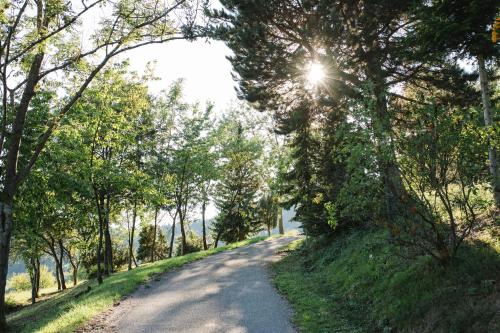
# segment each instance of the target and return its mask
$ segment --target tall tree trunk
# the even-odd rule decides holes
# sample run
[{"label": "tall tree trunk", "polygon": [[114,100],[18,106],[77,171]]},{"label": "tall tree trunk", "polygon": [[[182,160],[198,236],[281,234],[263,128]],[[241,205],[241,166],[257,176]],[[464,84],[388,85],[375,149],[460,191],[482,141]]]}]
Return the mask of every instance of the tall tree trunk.
[{"label": "tall tree trunk", "polygon": [[218,243],[220,238],[220,232],[218,232],[216,236],[216,238],[214,244],[214,248],[217,248],[218,247]]},{"label": "tall tree trunk", "polygon": [[12,202],[5,202],[0,202],[0,331],[6,331],[7,325],[6,327],[5,295],[8,267],[8,261],[9,255],[12,224]]},{"label": "tall tree trunk", "polygon": [[105,237],[106,265],[106,270],[108,274],[113,273],[114,270],[113,265],[113,260],[112,241],[110,233],[110,194],[108,193],[106,194],[105,207]]},{"label": "tall tree trunk", "polygon": [[58,242],[60,251],[59,264],[59,270],[60,274],[61,286],[62,290],[66,290],[67,289],[65,281],[63,263],[64,253],[64,249],[63,244],[61,239],[59,239]]},{"label": "tall tree trunk", "polygon": [[403,184],[402,178],[397,163],[395,149],[392,138],[392,124],[391,117],[387,108],[387,94],[380,66],[372,65],[369,74],[374,83],[374,101],[372,119],[374,135],[376,140],[377,158],[382,180],[384,185],[385,207],[384,217],[388,222],[396,221],[398,217],[407,215],[406,207],[409,199],[409,196]]},{"label": "tall tree trunk", "polygon": [[[489,82],[486,70],[485,60],[483,55],[477,56],[479,73],[483,107],[485,127],[490,128],[493,126],[493,119],[489,89]],[[490,144],[488,152],[489,158],[489,165],[490,173],[492,178],[491,183],[497,211],[500,209],[500,181],[497,156],[497,150],[495,146]]]},{"label": "tall tree trunk", "polygon": [[99,214],[98,222],[99,224],[98,248],[97,249],[97,278],[98,284],[102,284],[103,280],[103,274],[101,266],[102,260],[102,255],[103,235],[103,223],[101,214]]},{"label": "tall tree trunk", "polygon": [[207,202],[203,201],[202,206],[202,226],[203,246],[204,250],[206,250],[208,249],[206,235],[206,223],[205,219],[206,207],[206,203]]},{"label": "tall tree trunk", "polygon": [[53,237],[49,235],[50,241],[49,239],[45,239],[46,242],[49,248],[51,256],[54,258],[55,268],[56,269],[55,274],[57,283],[57,287],[58,291],[62,289],[62,286],[60,276],[61,276],[60,271],[59,261],[57,253],[55,246],[55,242]]},{"label": "tall tree trunk", "polygon": [[158,210],[159,210],[157,206],[155,209],[154,226],[153,233],[153,237],[151,253],[151,262],[154,262],[155,260],[155,249],[156,245],[157,229]]},{"label": "tall tree trunk", "polygon": [[278,221],[279,233],[280,235],[284,235],[285,231],[284,232],[283,215],[283,208],[279,207],[278,208],[278,212],[277,217]]},{"label": "tall tree trunk", "polygon": [[78,266],[73,263],[71,263],[73,270],[73,286],[77,286],[78,282]]},{"label": "tall tree trunk", "polygon": [[181,255],[184,255],[187,247],[186,234],[185,230],[184,221],[185,216],[182,211],[180,207],[179,209],[179,218],[181,233]]},{"label": "tall tree trunk", "polygon": [[[135,200],[134,203],[133,212],[132,225],[129,232],[129,253],[128,270],[132,270],[132,261],[134,260],[135,263],[135,259],[133,256],[133,247],[134,237],[135,227],[137,215],[137,200]],[[137,266],[136,262],[135,265]]]},{"label": "tall tree trunk", "polygon": [[37,275],[38,277],[35,258],[31,258],[30,261],[30,265],[31,267],[30,272],[31,292],[31,303],[35,305],[37,294]]},{"label": "tall tree trunk", "polygon": [[268,238],[269,237],[271,236],[271,228],[269,224],[267,227]]},{"label": "tall tree trunk", "polygon": [[177,209],[174,215],[171,231],[171,235],[169,251],[168,258],[171,258],[172,256],[174,244],[175,238],[175,229],[177,214]]},{"label": "tall tree trunk", "polygon": [[40,259],[38,256],[35,261],[35,262],[37,269],[37,276],[36,283],[37,281],[36,288],[36,298],[39,298],[40,284],[40,279],[41,275],[40,268]]},{"label": "tall tree trunk", "polygon": [[186,253],[187,245],[186,234],[184,224],[184,220],[183,218],[179,218],[181,233],[181,255],[183,255]]},{"label": "tall tree trunk", "polygon": [[[9,146],[6,150],[6,154],[4,167],[5,173],[2,180],[3,189],[0,198],[0,304],[0,331],[7,331],[5,304],[5,293],[7,278],[11,235],[13,223],[12,208],[18,184],[18,164],[21,141],[23,136],[26,117],[30,103],[35,94],[35,89],[40,79],[39,75],[41,70],[44,54],[41,47],[40,50],[33,58],[21,98],[19,104],[14,112],[15,116],[12,127]],[[37,20],[37,27],[40,34],[45,30],[46,26],[42,26],[42,19]],[[37,10],[39,19],[43,10],[43,5],[37,2]],[[8,92],[4,91],[4,95]]]},{"label": "tall tree trunk", "polygon": [[109,191],[106,195],[106,213],[105,217],[106,227],[106,244],[108,256],[108,269],[110,273],[114,273],[113,258],[113,243],[111,239],[111,235],[110,231],[109,222],[110,221],[109,216],[111,212],[111,197],[109,193]]}]

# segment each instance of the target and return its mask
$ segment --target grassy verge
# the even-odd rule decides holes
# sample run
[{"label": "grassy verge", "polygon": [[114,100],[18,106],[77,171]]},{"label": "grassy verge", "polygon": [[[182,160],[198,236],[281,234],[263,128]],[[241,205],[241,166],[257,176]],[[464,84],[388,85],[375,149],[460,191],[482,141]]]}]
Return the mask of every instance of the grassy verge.
[{"label": "grassy verge", "polygon": [[429,258],[423,257],[417,260],[408,261],[397,255],[397,249],[387,243],[386,234],[379,230],[357,230],[343,233],[333,240],[297,241],[284,249],[291,253],[275,265],[277,287],[290,301],[295,309],[295,323],[304,332],[500,332],[500,276],[500,238],[487,232],[476,240],[465,245],[455,263],[450,267],[444,268],[437,265]]},{"label": "grassy verge", "polygon": [[[124,296],[133,292],[140,284],[145,282],[153,276],[162,273],[208,256],[217,253],[258,242],[268,237],[257,237],[215,249],[203,251],[139,266],[134,270],[116,273],[104,280],[103,284],[99,285],[93,281],[86,282],[65,292],[58,294],[49,300],[27,307],[8,316],[8,324],[11,332],[71,332],[98,314],[110,307]],[[90,286],[91,290],[87,293],[82,293]]]}]

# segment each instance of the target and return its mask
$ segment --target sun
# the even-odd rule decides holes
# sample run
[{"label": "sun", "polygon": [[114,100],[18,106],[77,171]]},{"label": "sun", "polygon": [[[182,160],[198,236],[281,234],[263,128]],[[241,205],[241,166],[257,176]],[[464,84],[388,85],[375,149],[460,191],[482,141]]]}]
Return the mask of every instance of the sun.
[{"label": "sun", "polygon": [[317,85],[323,81],[326,75],[325,70],[322,64],[315,62],[311,62],[307,67],[307,80],[309,84],[314,86]]}]

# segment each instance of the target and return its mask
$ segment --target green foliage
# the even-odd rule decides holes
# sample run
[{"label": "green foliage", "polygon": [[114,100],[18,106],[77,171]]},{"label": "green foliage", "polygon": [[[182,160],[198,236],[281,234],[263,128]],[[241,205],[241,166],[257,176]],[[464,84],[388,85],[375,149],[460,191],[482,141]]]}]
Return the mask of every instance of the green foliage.
[{"label": "green foliage", "polygon": [[54,275],[50,272],[48,267],[44,265],[40,265],[40,287],[43,288],[48,288],[54,286],[56,281]]},{"label": "green foliage", "polygon": [[425,332],[487,331],[495,323],[495,300],[498,294],[495,282],[500,271],[500,245],[492,229],[466,245],[454,265],[444,268],[427,257],[422,257],[416,261],[409,261],[403,258],[399,248],[387,243],[387,233],[379,229],[343,232],[337,236],[334,243],[324,238],[304,240],[291,244],[288,249],[293,252],[275,265],[277,287],[291,302],[296,311],[294,319],[299,328],[307,332],[362,332],[389,331],[408,332],[412,331]]},{"label": "green foliage", "polygon": [[257,192],[260,188],[259,169],[259,162],[262,152],[262,147],[258,139],[245,137],[245,133],[242,124],[236,119],[228,119],[226,126],[225,138],[228,140],[222,148],[222,154],[221,179],[216,188],[216,203],[219,213],[213,226],[214,238],[229,243],[241,241],[261,229],[256,210],[257,206]]},{"label": "green foliage", "polygon": [[[161,260],[166,258],[168,254],[168,248],[166,238],[162,231],[158,228],[155,235],[154,225],[146,225],[141,228],[139,235],[139,246],[137,250],[137,259],[143,262],[151,262],[151,258],[154,261]],[[154,244],[154,250],[153,247],[153,242]]]},{"label": "green foliage", "polygon": [[8,281],[9,286],[13,289],[17,291],[27,290],[31,288],[31,283],[29,274],[25,273],[19,273],[12,275],[12,276]]},{"label": "green foliage", "polygon": [[[481,221],[490,220],[492,203],[475,194],[489,181],[485,148],[489,145],[493,157],[496,138],[491,129],[481,132],[479,119],[468,113],[480,107],[479,92],[475,87],[476,73],[470,74],[460,62],[480,55],[492,63],[498,59],[494,52],[497,47],[489,42],[490,26],[497,13],[495,1],[374,1],[336,1],[314,0],[298,5],[292,1],[260,1],[222,0],[223,9],[208,11],[213,20],[210,32],[213,36],[226,42],[233,52],[230,60],[237,75],[241,96],[260,110],[272,112],[277,124],[275,131],[286,136],[290,154],[288,167],[282,168],[279,176],[286,207],[295,207],[296,217],[308,236],[330,235],[346,227],[373,224],[386,225],[400,245],[419,249],[416,254],[428,253],[444,263],[454,256],[461,244],[475,230],[481,230]],[[321,65],[325,71],[323,81],[312,84],[307,79],[312,62]],[[437,136],[432,137],[425,124],[432,108],[441,113],[434,125]],[[484,100],[491,98],[483,87]],[[432,190],[425,189],[429,182],[434,184]]]},{"label": "green foliage", "polygon": [[484,214],[492,204],[492,199],[479,193],[484,184],[480,180],[487,178],[487,170],[482,158],[486,153],[485,136],[478,122],[476,109],[463,110],[465,109],[430,105],[418,108],[407,116],[411,120],[407,129],[398,142],[398,152],[401,156],[400,165],[405,182],[411,194],[417,198],[420,205],[414,207],[412,212],[422,218],[406,221],[411,223],[393,225],[392,233],[399,237],[408,237],[403,241],[415,245],[440,260],[445,262],[455,255],[461,242],[474,230],[480,227],[481,219],[485,218]]},{"label": "green foliage", "polygon": [[[198,252],[203,250],[203,242],[202,238],[198,236],[191,230],[187,231],[186,240],[187,245],[185,249],[184,250],[184,254],[193,253]],[[181,238],[177,240],[176,256],[180,256],[182,252],[182,245]]]},{"label": "green foliage", "polygon": [[272,196],[269,194],[264,196],[258,201],[258,205],[256,208],[257,212],[257,216],[260,223],[269,231],[275,228],[277,224],[279,213],[279,209],[281,209],[277,204],[277,198]]},{"label": "green foliage", "polygon": [[[31,289],[31,281],[29,273],[14,273],[8,281],[9,287],[17,291],[27,290]],[[40,288],[49,288],[54,286],[56,281],[54,276],[52,272],[50,272],[48,267],[44,265],[40,265]]]}]

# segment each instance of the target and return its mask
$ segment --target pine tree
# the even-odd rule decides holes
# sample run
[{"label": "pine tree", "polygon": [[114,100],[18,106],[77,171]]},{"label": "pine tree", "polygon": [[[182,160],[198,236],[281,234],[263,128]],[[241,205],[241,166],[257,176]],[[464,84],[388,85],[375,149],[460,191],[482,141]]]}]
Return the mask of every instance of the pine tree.
[{"label": "pine tree", "polygon": [[243,129],[240,123],[233,124],[229,132],[229,141],[223,149],[224,162],[221,172],[221,180],[216,189],[216,205],[220,212],[213,226],[213,230],[216,235],[216,244],[219,239],[225,242],[230,243],[243,240],[249,235],[256,232],[261,229],[261,225],[258,220],[256,211],[257,205],[256,198],[260,185],[259,170],[257,162],[262,152],[260,144],[254,140],[250,140],[244,137]]},{"label": "pine tree", "polygon": [[[154,243],[154,226],[152,225],[147,225],[142,227],[139,236],[139,246],[137,252],[137,259],[146,262],[150,262],[152,257],[154,258],[154,261],[164,259],[167,257],[168,251],[167,241],[165,235],[161,231],[157,232],[156,241]],[[154,244],[154,253],[152,256],[153,246],[153,242]]]}]

